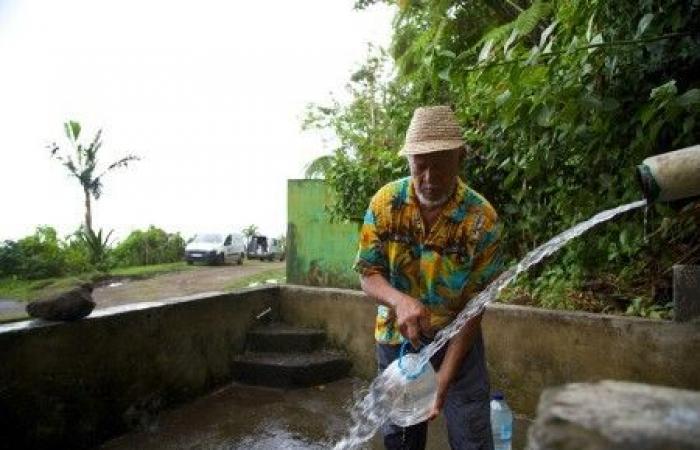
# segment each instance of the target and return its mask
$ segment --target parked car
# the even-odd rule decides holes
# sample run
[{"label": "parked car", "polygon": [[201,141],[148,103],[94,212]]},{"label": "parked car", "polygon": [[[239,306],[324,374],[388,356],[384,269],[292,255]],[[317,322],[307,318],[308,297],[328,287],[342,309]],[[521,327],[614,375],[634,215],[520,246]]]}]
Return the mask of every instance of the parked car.
[{"label": "parked car", "polygon": [[276,259],[280,261],[284,260],[285,254],[284,250],[279,239],[273,238],[269,238],[264,235],[254,235],[250,237],[246,251],[246,255],[248,259],[255,259],[272,261]]},{"label": "parked car", "polygon": [[214,233],[200,233],[195,235],[185,248],[185,259],[188,264],[199,261],[211,264],[222,264],[235,261],[238,264],[242,264],[245,254],[245,242],[242,235],[235,233],[226,234]]}]

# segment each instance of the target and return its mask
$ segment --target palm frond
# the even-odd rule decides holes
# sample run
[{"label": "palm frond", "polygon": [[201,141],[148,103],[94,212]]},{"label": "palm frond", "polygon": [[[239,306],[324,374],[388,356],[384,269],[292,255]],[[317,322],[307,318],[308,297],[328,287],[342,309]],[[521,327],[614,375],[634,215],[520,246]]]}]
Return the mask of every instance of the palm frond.
[{"label": "palm frond", "polygon": [[332,164],[334,159],[334,155],[325,155],[317,158],[310,162],[306,167],[304,174],[306,178],[312,178],[319,177],[323,178]]},{"label": "palm frond", "polygon": [[134,155],[129,155],[125,157],[124,157],[109,165],[107,169],[106,168],[105,173],[117,168],[122,167],[127,167],[129,163],[134,161],[138,161],[142,158],[140,158]]},{"label": "palm frond", "polygon": [[69,171],[72,175],[80,179],[81,175],[77,167],[74,162],[70,156],[63,157],[59,156],[57,156],[57,160],[58,158],[62,163]]},{"label": "palm frond", "polygon": [[56,143],[54,142],[46,146],[50,152],[50,156],[55,157],[56,157],[56,154],[60,149]]},{"label": "palm frond", "polygon": [[75,142],[78,139],[81,129],[80,123],[76,121],[69,121],[64,124],[64,128],[66,135],[71,142]]},{"label": "palm frond", "polygon": [[526,9],[525,9],[512,21],[497,27],[484,34],[484,35],[473,48],[479,48],[489,41],[491,41],[495,44],[503,42],[515,31],[519,36],[524,36],[530,34],[538,25],[542,20],[549,16],[551,12],[551,5],[541,0],[536,0]]},{"label": "palm frond", "polygon": [[98,265],[105,262],[109,251],[109,240],[114,230],[109,231],[103,238],[103,231],[101,228],[96,234],[93,230],[87,229],[81,229],[76,235],[80,241],[84,244],[88,251],[92,263]]},{"label": "palm frond", "polygon": [[86,164],[96,165],[97,158],[97,154],[102,145],[101,138],[102,131],[103,130],[99,129],[96,134],[89,146],[84,150],[85,156]]}]

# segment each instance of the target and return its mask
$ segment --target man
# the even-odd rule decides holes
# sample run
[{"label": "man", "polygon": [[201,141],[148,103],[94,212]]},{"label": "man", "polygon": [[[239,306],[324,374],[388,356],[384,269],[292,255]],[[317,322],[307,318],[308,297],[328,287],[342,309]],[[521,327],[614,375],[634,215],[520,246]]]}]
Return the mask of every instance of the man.
[{"label": "man", "polygon": [[[436,331],[448,325],[475,294],[486,286],[500,271],[502,261],[498,250],[499,232],[496,211],[482,196],[464,184],[457,175],[466,152],[461,130],[451,109],[446,106],[416,108],[401,153],[408,158],[411,176],[390,183],[381,188],[372,199],[361,230],[360,243],[355,268],[360,273],[363,291],[379,303],[375,326],[379,367],[382,371],[398,356],[400,345],[407,338],[416,347],[431,340]],[[493,449],[490,423],[489,388],[479,316],[469,321],[431,361],[436,370],[438,384],[437,397],[429,419],[443,411],[447,423],[450,445],[453,450]],[[389,423],[382,430],[386,449],[424,449],[426,441],[427,421],[404,429]]]}]

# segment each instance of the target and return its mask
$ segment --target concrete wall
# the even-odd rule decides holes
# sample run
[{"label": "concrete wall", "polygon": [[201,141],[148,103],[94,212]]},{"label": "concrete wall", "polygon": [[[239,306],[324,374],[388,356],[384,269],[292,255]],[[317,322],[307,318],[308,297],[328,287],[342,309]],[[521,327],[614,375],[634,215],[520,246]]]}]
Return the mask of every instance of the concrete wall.
[{"label": "concrete wall", "polygon": [[[604,379],[624,380],[700,390],[700,323],[687,324],[631,318],[493,304],[489,306],[482,322],[492,386],[504,391],[511,406],[520,414],[533,417],[540,394],[545,387],[577,381],[596,381]],[[287,286],[281,290],[280,316],[289,322],[325,328],[334,342],[348,350],[354,362],[354,373],[371,378],[376,372],[373,348],[373,328],[375,309],[371,300],[358,291]]]},{"label": "concrete wall", "polygon": [[88,318],[71,323],[25,322],[0,326],[0,448],[82,448],[91,447],[131,427],[146,427],[159,409],[204,394],[215,386],[229,381],[232,358],[243,350],[246,331],[254,321],[253,316],[269,306],[277,309],[278,288],[264,288],[239,293],[194,297],[170,304],[138,304],[128,307],[96,312]]},{"label": "concrete wall", "polygon": [[287,279],[289,283],[312,286],[359,287],[358,277],[351,269],[357,250],[359,225],[350,223],[332,223],[326,209],[333,202],[331,189],[321,180],[288,180],[288,220],[287,243]]},{"label": "concrete wall", "polygon": [[700,323],[686,324],[638,318],[602,315],[578,312],[555,311],[508,305],[495,304],[490,306],[483,320],[489,366],[492,383],[505,391],[509,402],[518,412],[534,417],[540,392],[546,387],[572,382],[597,381],[605,379],[624,380],[696,390],[700,390]]}]

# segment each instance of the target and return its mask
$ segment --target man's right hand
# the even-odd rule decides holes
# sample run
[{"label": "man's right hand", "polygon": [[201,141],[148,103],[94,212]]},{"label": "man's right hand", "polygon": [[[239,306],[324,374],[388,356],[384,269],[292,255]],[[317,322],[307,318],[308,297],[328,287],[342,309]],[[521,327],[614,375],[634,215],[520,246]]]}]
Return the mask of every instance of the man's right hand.
[{"label": "man's right hand", "polygon": [[410,341],[415,348],[420,347],[420,337],[422,333],[427,334],[430,330],[430,312],[418,299],[405,295],[397,299],[393,306],[396,314],[398,327],[402,335]]}]

